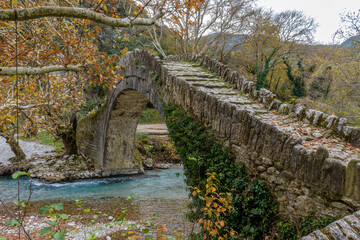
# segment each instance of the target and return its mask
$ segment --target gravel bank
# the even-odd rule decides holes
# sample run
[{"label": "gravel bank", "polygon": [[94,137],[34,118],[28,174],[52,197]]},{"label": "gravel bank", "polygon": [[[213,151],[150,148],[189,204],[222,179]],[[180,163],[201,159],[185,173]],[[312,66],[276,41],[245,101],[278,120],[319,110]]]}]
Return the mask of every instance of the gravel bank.
[{"label": "gravel bank", "polygon": [[[25,154],[26,154],[27,158],[29,158],[34,154],[45,155],[50,153],[54,148],[50,146],[39,144],[41,143],[20,140],[20,145]],[[7,165],[11,163],[7,160],[15,156],[10,147],[6,142],[5,138],[0,137],[0,164]]]}]

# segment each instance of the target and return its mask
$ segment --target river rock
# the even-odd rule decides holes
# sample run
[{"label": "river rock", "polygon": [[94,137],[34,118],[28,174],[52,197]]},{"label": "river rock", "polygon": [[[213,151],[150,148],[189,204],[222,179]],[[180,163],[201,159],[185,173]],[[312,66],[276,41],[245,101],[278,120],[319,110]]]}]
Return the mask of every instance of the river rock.
[{"label": "river rock", "polygon": [[11,169],[7,166],[0,163],[0,176],[4,175],[8,175],[11,174]]},{"label": "river rock", "polygon": [[150,170],[154,168],[154,160],[151,158],[146,158],[143,163],[143,165],[146,170]]},{"label": "river rock", "polygon": [[159,164],[155,166],[155,168],[162,169],[168,169],[173,165],[169,164]]}]

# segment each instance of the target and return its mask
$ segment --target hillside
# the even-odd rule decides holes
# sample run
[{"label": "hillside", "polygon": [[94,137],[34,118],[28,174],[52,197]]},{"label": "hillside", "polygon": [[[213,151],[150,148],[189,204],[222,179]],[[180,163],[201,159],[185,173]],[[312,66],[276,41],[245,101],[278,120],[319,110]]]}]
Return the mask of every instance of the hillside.
[{"label": "hillside", "polygon": [[348,48],[352,48],[358,45],[359,45],[360,41],[360,35],[355,35],[357,36],[353,36],[349,38],[340,45],[341,47]]}]

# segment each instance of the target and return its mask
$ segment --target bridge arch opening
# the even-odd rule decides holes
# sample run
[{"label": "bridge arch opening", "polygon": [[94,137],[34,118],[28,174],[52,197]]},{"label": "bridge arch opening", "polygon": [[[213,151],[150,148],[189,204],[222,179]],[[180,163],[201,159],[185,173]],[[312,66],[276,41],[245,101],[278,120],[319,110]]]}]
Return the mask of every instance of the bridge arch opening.
[{"label": "bridge arch opening", "polygon": [[[158,101],[158,96],[152,96],[147,92],[132,88],[126,88],[118,91],[110,104],[107,125],[106,129],[104,153],[102,168],[104,172],[110,175],[125,174],[131,174],[142,173],[142,168],[141,163],[136,162],[133,157],[136,131],[141,115],[148,105],[152,105],[159,112],[160,116],[164,119],[161,109],[162,107],[160,101]],[[137,81],[141,81],[138,78]]]}]

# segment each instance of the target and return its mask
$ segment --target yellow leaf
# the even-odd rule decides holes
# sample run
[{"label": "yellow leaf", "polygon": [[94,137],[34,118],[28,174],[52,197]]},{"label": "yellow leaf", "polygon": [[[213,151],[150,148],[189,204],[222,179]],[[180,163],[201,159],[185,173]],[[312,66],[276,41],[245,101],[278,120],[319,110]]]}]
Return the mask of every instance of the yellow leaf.
[{"label": "yellow leaf", "polygon": [[205,202],[206,200],[206,206],[209,207],[210,207],[210,206],[213,201],[213,199],[209,197],[206,197]]},{"label": "yellow leaf", "polygon": [[220,227],[224,227],[225,223],[224,221],[220,221],[219,224],[222,226]]},{"label": "yellow leaf", "polygon": [[107,12],[108,11],[107,8],[106,4],[105,6],[104,4],[103,9]]}]

